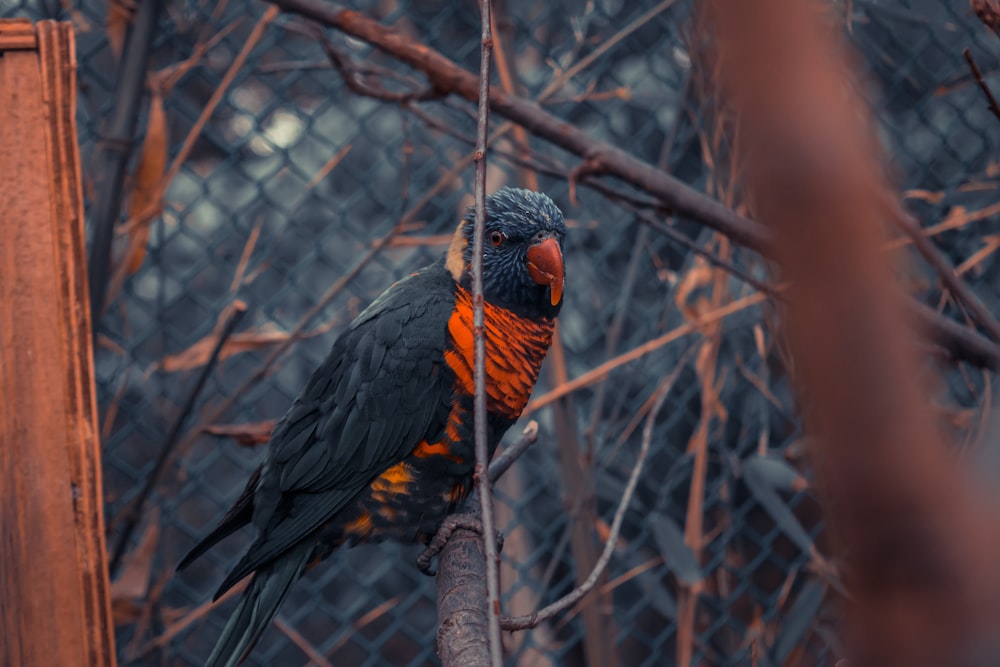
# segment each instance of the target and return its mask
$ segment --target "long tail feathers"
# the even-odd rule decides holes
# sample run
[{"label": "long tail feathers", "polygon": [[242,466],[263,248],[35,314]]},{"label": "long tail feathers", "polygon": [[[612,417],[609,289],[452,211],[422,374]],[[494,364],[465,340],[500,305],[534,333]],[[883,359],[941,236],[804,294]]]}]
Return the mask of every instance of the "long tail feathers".
[{"label": "long tail feathers", "polygon": [[292,585],[300,576],[309,560],[314,545],[306,541],[292,548],[267,566],[260,569],[255,573],[237,608],[231,616],[204,667],[234,667],[245,658],[273,618]]}]

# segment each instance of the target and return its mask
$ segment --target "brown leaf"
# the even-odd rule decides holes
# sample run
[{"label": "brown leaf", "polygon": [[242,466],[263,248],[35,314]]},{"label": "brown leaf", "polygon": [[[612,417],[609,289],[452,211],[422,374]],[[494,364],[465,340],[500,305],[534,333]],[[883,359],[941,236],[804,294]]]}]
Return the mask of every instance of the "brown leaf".
[{"label": "brown leaf", "polygon": [[269,420],[263,422],[236,424],[215,424],[204,427],[204,431],[209,434],[221,437],[233,438],[239,445],[252,446],[268,443],[277,420]]},{"label": "brown leaf", "polygon": [[688,321],[698,320],[701,314],[710,309],[710,305],[706,299],[697,299],[693,305],[689,303],[690,296],[699,288],[711,284],[713,277],[713,271],[706,261],[700,257],[696,257],[690,269],[684,273],[676,291],[675,303]]},{"label": "brown leaf", "polygon": [[111,585],[110,590],[113,606],[113,612],[116,625],[134,622],[142,610],[132,601],[144,598],[149,588],[152,562],[159,536],[159,512],[154,508],[150,514],[146,530],[140,542],[125,558],[121,575]]},{"label": "brown leaf", "polygon": [[[235,334],[228,339],[221,350],[219,357],[220,361],[234,355],[254,350],[284,341],[289,337],[289,333],[277,331],[269,327]],[[204,365],[208,360],[217,340],[218,333],[213,331],[182,352],[165,358],[158,364],[159,369],[168,373],[190,370]]]},{"label": "brown leaf", "polygon": [[1000,2],[997,0],[971,0],[970,4],[973,11],[983,24],[995,33],[1000,34]]},{"label": "brown leaf", "polygon": [[133,221],[126,262],[128,274],[133,274],[141,265],[145,256],[150,225],[159,206],[162,182],[167,163],[168,143],[168,129],[160,86],[154,85],[150,105],[147,129],[136,173],[129,209],[129,220]]},{"label": "brown leaf", "polygon": [[107,36],[116,61],[121,61],[124,42],[128,27],[134,18],[135,6],[133,0],[109,0],[107,26]]},{"label": "brown leaf", "polygon": [[142,618],[144,611],[143,606],[129,598],[112,598],[112,615],[114,624],[116,627],[120,626],[131,625],[137,622]]},{"label": "brown leaf", "polygon": [[942,191],[933,191],[921,189],[912,189],[904,192],[902,196],[906,199],[917,199],[922,200],[930,204],[935,205],[940,204],[945,197],[945,193]]}]

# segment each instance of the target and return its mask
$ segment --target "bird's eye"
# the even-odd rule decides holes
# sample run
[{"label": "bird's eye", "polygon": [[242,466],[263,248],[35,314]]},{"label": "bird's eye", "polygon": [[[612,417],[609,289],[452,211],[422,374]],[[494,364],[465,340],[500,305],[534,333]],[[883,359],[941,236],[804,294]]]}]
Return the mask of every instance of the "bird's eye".
[{"label": "bird's eye", "polygon": [[501,246],[505,238],[502,232],[494,230],[490,234],[490,241],[492,245],[496,247]]}]

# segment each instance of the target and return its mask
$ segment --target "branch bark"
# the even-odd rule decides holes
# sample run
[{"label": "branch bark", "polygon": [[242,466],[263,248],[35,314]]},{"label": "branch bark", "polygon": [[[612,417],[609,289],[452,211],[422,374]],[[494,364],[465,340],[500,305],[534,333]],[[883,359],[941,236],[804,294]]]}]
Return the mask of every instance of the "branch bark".
[{"label": "branch bark", "polygon": [[[459,529],[454,532],[440,553],[436,583],[437,589],[439,625],[437,635],[438,652],[444,667],[484,667],[491,664],[487,641],[488,609],[487,590],[484,584],[487,577],[485,552],[482,536],[472,531]],[[519,441],[501,453],[489,467],[489,479],[495,482],[537,438],[538,424],[532,420],[526,426]],[[478,516],[481,511],[478,486],[468,501],[471,515]]]},{"label": "branch bark", "polygon": [[[658,198],[675,213],[695,220],[766,256],[774,255],[772,235],[764,226],[737,214],[725,206],[643,161],[608,143],[594,139],[582,131],[550,114],[536,104],[517,97],[497,88],[490,90],[490,106],[492,111],[582,158],[591,168],[616,177]],[[479,78],[432,49],[363,15],[326,0],[276,0],[272,3],[286,11],[299,14],[369,43],[427,76],[433,87],[444,93],[452,93],[471,101],[479,100]],[[905,313],[928,337],[947,351],[952,358],[992,369],[1000,369],[1000,347],[975,331],[962,326],[914,299],[905,301]]]}]

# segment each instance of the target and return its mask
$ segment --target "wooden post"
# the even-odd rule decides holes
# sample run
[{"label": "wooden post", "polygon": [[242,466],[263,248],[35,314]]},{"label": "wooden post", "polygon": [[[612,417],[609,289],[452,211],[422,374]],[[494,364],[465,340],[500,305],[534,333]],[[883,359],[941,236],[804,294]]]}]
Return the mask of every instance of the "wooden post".
[{"label": "wooden post", "polygon": [[114,667],[115,657],[104,534],[98,431],[85,266],[82,195],[76,127],[75,43],[70,23],[0,20],[0,667],[29,667],[59,665]]}]

